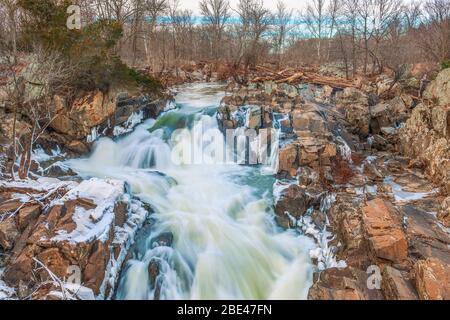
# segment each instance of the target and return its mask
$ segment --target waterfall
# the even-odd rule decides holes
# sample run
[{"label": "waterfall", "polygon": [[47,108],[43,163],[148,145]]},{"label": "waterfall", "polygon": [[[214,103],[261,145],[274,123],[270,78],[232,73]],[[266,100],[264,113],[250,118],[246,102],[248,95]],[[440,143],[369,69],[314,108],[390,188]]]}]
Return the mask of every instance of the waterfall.
[{"label": "waterfall", "polygon": [[[221,87],[217,85],[196,84],[178,89],[177,102],[178,108],[160,117],[190,117],[195,114],[193,125],[182,128],[155,128],[158,122],[148,121],[138,127],[126,137],[113,140],[104,137],[96,142],[95,150],[89,158],[69,161],[70,167],[85,177],[113,178],[127,181],[134,195],[150,205],[154,210],[152,227],[139,238],[130,258],[122,273],[116,297],[122,299],[306,299],[309,288],[312,284],[313,269],[308,252],[315,247],[313,240],[293,232],[279,230],[274,221],[271,192],[259,192],[258,187],[270,191],[275,180],[270,178],[264,183],[251,177],[261,174],[258,167],[241,166],[235,163],[217,163],[209,161],[211,145],[202,143],[201,139],[192,139],[194,131],[201,128],[214,136],[219,132],[216,117],[203,114],[205,108],[217,108],[223,95]],[[180,129],[177,139],[192,150],[200,153],[204,161],[200,163],[181,162],[174,163],[174,142],[163,133]],[[166,234],[174,235],[170,246],[160,244],[157,239]],[[277,162],[275,153],[272,163]]]}]

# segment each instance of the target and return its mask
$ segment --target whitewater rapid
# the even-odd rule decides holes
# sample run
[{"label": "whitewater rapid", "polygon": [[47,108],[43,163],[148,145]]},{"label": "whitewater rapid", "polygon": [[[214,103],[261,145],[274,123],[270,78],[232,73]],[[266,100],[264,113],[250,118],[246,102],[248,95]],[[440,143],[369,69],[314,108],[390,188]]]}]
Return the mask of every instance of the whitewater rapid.
[{"label": "whitewater rapid", "polygon": [[[274,222],[272,186],[275,180],[272,176],[261,175],[261,168],[243,166],[235,164],[174,164],[172,155],[174,145],[167,139],[175,129],[184,129],[189,132],[199,125],[220,135],[215,115],[215,111],[224,95],[224,89],[218,84],[196,84],[181,87],[176,98],[177,108],[162,115],[156,120],[150,120],[139,126],[126,137],[114,140],[103,138],[96,142],[95,150],[89,158],[69,161],[69,166],[84,177],[112,178],[126,181],[134,195],[150,205],[154,212],[150,229],[142,233],[122,274],[116,294],[117,299],[237,299],[305,299],[312,282],[313,267],[308,252],[315,247],[313,241],[293,231],[284,231],[278,228]],[[172,247],[162,246],[154,241],[169,233],[173,235]],[[160,272],[155,285],[149,274],[149,265],[156,263]],[[195,145],[200,142],[187,138],[183,143]]]}]

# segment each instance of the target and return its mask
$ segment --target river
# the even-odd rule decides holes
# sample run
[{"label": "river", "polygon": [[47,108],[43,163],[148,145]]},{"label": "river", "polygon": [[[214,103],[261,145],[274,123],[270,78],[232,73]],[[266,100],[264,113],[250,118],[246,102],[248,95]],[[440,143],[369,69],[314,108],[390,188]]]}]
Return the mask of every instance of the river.
[{"label": "river", "polygon": [[[273,185],[276,179],[271,175],[261,174],[261,167],[219,163],[175,163],[172,156],[175,145],[168,139],[176,129],[183,129],[186,134],[199,127],[220,134],[215,113],[225,93],[223,86],[216,84],[191,84],[179,88],[176,97],[176,108],[163,114],[156,120],[148,120],[128,135],[114,140],[103,138],[97,141],[95,149],[89,158],[69,161],[69,165],[85,178],[94,177],[126,180],[133,194],[150,205],[155,212],[151,218],[151,226],[142,231],[133,249],[131,257],[121,274],[115,299],[129,299],[148,300],[157,297],[161,299],[305,299],[312,282],[313,266],[308,252],[315,247],[313,241],[295,231],[285,231],[276,226],[273,210]],[[203,151],[198,141],[185,136],[183,143]],[[157,268],[158,274],[155,284],[149,273],[149,265]],[[171,247],[163,246],[159,240],[173,236]]]}]

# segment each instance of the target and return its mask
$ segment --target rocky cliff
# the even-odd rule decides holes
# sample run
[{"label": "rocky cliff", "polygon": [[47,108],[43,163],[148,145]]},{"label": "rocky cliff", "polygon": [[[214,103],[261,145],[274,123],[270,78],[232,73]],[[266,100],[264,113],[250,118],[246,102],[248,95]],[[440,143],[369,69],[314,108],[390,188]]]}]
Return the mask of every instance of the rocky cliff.
[{"label": "rocky cliff", "polygon": [[377,83],[356,88],[338,89],[326,86],[278,84],[271,82],[245,87],[235,87],[223,101],[218,118],[221,129],[234,129],[240,127],[251,129],[275,128],[281,136],[278,163],[277,181],[274,187],[276,201],[274,210],[280,225],[311,237],[316,241],[318,248],[309,254],[318,267],[314,284],[309,293],[309,299],[450,299],[450,287],[447,282],[450,275],[450,232],[444,227],[448,221],[447,176],[449,169],[446,163],[448,156],[447,129],[446,88],[449,71],[444,71],[428,89],[423,104],[397,87],[395,98],[381,99],[379,87],[390,87],[389,82]]}]

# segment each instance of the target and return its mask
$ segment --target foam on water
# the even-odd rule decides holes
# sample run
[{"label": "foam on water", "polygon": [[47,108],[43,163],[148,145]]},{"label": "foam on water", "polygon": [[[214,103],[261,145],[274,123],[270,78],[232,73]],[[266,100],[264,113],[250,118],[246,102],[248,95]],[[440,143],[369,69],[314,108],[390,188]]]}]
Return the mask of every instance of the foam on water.
[{"label": "foam on water", "polygon": [[[87,159],[70,161],[69,165],[83,176],[115,179],[127,181],[133,194],[149,204],[157,212],[152,216],[156,221],[149,235],[139,243],[139,248],[123,271],[117,295],[117,299],[153,299],[157,290],[161,299],[306,299],[308,290],[312,283],[313,266],[308,252],[315,247],[313,240],[294,232],[282,232],[275,226],[271,204],[273,199],[259,195],[252,186],[237,182],[236,177],[245,177],[259,168],[250,168],[233,164],[174,164],[171,160],[172,145],[164,137],[164,128],[152,131],[154,123],[146,122],[126,137],[115,141],[105,138],[98,140],[93,154]],[[170,111],[190,114],[186,110],[201,114],[204,108],[217,107],[223,95],[217,85],[197,85],[183,87],[177,96],[177,103],[181,109]],[[199,123],[211,130],[215,130],[220,134],[215,117],[196,116],[194,126]],[[168,232],[173,234],[172,248],[154,246],[154,239]],[[149,265],[157,261],[160,272],[157,278],[157,285],[153,284],[148,271]],[[208,156],[197,141],[185,140]]]}]

